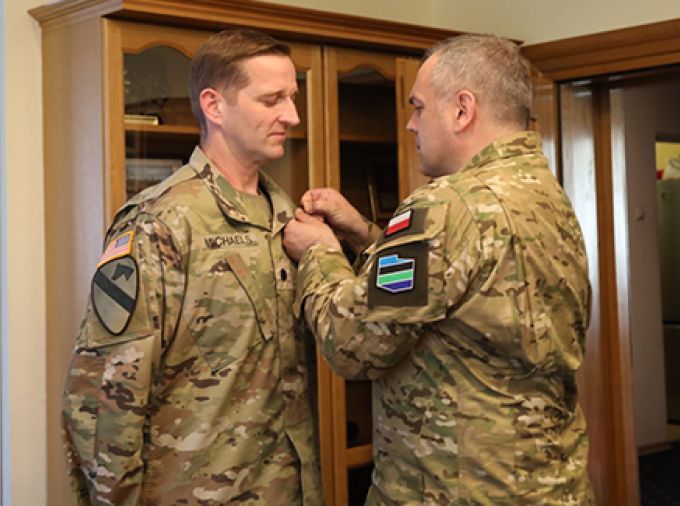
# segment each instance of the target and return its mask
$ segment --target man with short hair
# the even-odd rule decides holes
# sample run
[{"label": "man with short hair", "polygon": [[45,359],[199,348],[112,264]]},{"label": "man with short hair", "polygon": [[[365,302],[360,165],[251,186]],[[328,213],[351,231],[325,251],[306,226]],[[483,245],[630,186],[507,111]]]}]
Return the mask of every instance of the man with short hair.
[{"label": "man with short hair", "polygon": [[366,504],[459,504],[463,505],[592,504],[593,498],[587,475],[588,446],[584,418],[577,401],[575,373],[583,361],[585,334],[589,321],[591,295],[583,237],[571,204],[549,169],[537,133],[527,131],[532,97],[529,66],[513,43],[494,36],[468,35],[442,41],[428,52],[409,97],[415,109],[406,128],[414,133],[424,173],[434,179],[401,202],[385,229],[379,235],[335,189],[309,190],[301,200],[306,213],[322,215],[330,226],[347,237],[358,254],[356,271],[349,265],[331,228],[299,209],[285,230],[284,247],[299,263],[296,305],[313,329],[323,355],[336,372],[348,378],[373,379],[374,474]]},{"label": "man with short hair", "polygon": [[164,181],[134,197],[119,210],[107,235],[104,251],[93,278],[91,295],[69,370],[63,400],[65,443],[72,481],[81,504],[128,504],[188,505],[257,504],[316,505],[322,503],[315,428],[310,402],[304,340],[296,332],[291,310],[296,269],[282,248],[282,229],[295,210],[291,200],[260,168],[283,155],[287,129],[300,121],[293,101],[297,91],[296,73],[288,47],[266,35],[254,31],[236,30],[213,35],[194,55],[190,77],[190,100],[201,129],[201,139],[188,164]]}]

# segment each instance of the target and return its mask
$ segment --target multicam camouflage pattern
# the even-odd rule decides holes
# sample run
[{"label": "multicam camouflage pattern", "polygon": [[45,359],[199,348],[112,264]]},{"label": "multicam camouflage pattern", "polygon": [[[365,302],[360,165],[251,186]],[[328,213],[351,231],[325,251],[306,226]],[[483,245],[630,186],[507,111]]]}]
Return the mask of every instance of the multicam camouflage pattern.
[{"label": "multicam camouflage pattern", "polygon": [[104,330],[90,303],[82,324],[64,391],[63,417],[66,449],[73,484],[82,504],[222,505],[227,504],[318,504],[322,503],[315,430],[309,402],[304,340],[294,330],[295,321],[291,310],[296,270],[282,250],[281,231],[294,209],[289,199],[267,176],[261,176],[273,208],[271,223],[267,212],[254,212],[197,148],[188,164],[164,182],[132,199],[117,215],[107,237],[115,237],[127,229],[135,230],[131,255],[138,267],[140,279],[136,307],[123,334],[115,336]]},{"label": "multicam camouflage pattern", "polygon": [[[395,212],[395,216],[409,209],[428,209],[423,229],[380,239],[367,249],[356,275],[340,253],[320,244],[308,250],[299,265],[296,307],[302,306],[330,367],[347,378],[373,378],[374,451],[375,470],[367,504],[489,505],[524,504],[579,505],[594,503],[586,469],[588,446],[583,415],[577,402],[575,372],[583,361],[585,330],[589,322],[590,292],[583,238],[571,204],[549,170],[536,133],[523,132],[489,145],[455,175],[441,177],[415,191]],[[369,305],[371,271],[384,250],[404,250],[415,243],[427,248],[427,265],[416,265],[415,269],[427,269],[427,302],[422,306]]]}]

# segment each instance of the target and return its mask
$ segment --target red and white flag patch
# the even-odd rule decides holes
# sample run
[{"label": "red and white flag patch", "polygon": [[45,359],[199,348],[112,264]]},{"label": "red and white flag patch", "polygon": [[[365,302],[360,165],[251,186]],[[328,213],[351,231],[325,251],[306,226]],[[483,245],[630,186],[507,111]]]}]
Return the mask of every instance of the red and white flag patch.
[{"label": "red and white flag patch", "polygon": [[97,268],[115,258],[118,258],[129,254],[132,246],[132,240],[134,233],[131,229],[121,234],[110,241],[102,256],[97,264]]},{"label": "red and white flag patch", "polygon": [[412,214],[412,210],[410,209],[390,219],[385,232],[385,236],[388,236],[400,231],[406,229],[410,226]]}]

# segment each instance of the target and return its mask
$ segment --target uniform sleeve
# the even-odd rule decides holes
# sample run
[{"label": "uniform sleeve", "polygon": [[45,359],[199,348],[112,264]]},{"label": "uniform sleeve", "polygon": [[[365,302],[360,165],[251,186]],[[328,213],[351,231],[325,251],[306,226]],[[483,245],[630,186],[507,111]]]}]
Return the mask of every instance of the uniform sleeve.
[{"label": "uniform sleeve", "polygon": [[[181,260],[182,256],[167,228],[153,218],[142,216],[109,234],[103,264],[99,266],[93,278],[91,294],[70,365],[63,394],[63,420],[64,440],[72,484],[81,504],[137,504],[141,502],[141,488],[144,472],[142,453],[145,425],[150,407],[150,387],[162,353],[174,331],[181,306],[184,271]],[[129,249],[125,244],[117,253],[114,245],[131,232]],[[114,255],[106,261],[107,254]]]},{"label": "uniform sleeve", "polygon": [[297,297],[324,357],[334,371],[349,379],[376,379],[402,360],[418,341],[424,326],[445,318],[450,308],[464,297],[468,280],[477,265],[464,253],[469,248],[477,249],[478,242],[470,219],[461,219],[456,224],[450,223],[450,207],[447,202],[430,201],[428,207],[419,207],[417,200],[410,208],[399,210],[381,237],[365,253],[367,257],[355,274],[342,253],[323,245],[313,246],[301,259],[297,281]]}]

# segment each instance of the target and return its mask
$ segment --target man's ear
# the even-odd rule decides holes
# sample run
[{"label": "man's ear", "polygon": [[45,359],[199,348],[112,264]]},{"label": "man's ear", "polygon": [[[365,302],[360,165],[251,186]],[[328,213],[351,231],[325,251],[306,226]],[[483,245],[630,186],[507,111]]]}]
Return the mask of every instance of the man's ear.
[{"label": "man's ear", "polygon": [[460,132],[466,129],[476,118],[478,112],[477,109],[478,106],[475,95],[470,91],[463,89],[456,93],[453,106],[454,118],[454,129],[456,132]]},{"label": "man's ear", "polygon": [[214,123],[220,123],[223,113],[223,98],[217,91],[212,88],[204,88],[199,95],[199,102],[205,118],[207,122]]}]

